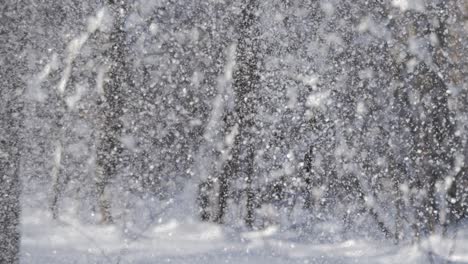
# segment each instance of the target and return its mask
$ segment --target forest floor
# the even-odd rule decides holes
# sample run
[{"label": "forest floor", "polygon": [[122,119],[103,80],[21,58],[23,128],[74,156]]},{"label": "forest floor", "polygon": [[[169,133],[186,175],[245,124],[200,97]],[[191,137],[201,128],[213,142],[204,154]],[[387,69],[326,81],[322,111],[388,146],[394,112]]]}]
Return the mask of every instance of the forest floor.
[{"label": "forest floor", "polygon": [[254,263],[258,264],[319,263],[468,263],[468,227],[460,227],[455,239],[435,236],[415,244],[409,242],[396,245],[392,242],[364,239],[346,239],[341,241],[320,243],[297,239],[300,235],[290,231],[281,230],[276,226],[270,226],[262,230],[248,232],[197,221],[189,218],[159,219],[137,232],[129,230],[138,230],[129,226],[90,224],[79,220],[74,209],[63,210],[59,221],[53,220],[45,206],[39,206],[37,202],[33,203],[23,202],[23,207],[21,228],[22,236],[21,263],[41,264],[72,263],[100,263],[119,264],[134,263],[138,264],[149,263],[188,263],[192,264],[219,263]]}]

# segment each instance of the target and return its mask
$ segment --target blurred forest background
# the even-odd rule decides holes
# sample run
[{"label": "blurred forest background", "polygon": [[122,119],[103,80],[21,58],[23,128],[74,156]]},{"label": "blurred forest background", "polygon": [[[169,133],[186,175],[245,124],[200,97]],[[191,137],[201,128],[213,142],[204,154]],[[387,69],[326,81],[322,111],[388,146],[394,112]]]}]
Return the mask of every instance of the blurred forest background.
[{"label": "blurred forest background", "polygon": [[[360,236],[386,239],[394,242],[413,241],[435,233],[443,234],[468,215],[468,66],[468,2],[463,0],[313,0],[201,0],[183,1],[165,0],[51,1],[4,0],[0,5],[0,213],[0,263],[18,262],[19,228],[22,203],[41,208],[57,222],[72,203],[74,216],[82,222],[143,230],[143,218],[153,224],[167,208],[182,207],[183,213],[203,221],[224,224],[233,228],[260,230],[275,225],[325,242],[339,236]],[[336,223],[336,230],[322,229],[326,223]]]}]

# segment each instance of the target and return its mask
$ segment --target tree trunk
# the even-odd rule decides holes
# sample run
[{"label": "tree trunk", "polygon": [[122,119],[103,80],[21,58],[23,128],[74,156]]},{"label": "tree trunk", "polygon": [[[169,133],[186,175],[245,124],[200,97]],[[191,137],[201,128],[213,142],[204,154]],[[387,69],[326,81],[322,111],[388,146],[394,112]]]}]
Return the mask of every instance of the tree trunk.
[{"label": "tree trunk", "polygon": [[248,227],[253,227],[254,218],[255,196],[253,192],[254,176],[254,160],[255,154],[253,146],[254,144],[254,116],[255,94],[259,79],[258,77],[259,45],[256,35],[255,25],[257,20],[256,12],[258,4],[256,0],[245,0],[238,29],[239,31],[239,37],[236,50],[236,69],[234,73],[234,90],[235,96],[234,100],[235,104],[234,112],[230,114],[225,118],[227,127],[233,129],[237,126],[238,132],[234,141],[231,153],[231,158],[227,161],[219,178],[220,185],[218,199],[218,214],[215,222],[222,223],[226,209],[229,190],[230,186],[229,182],[236,174],[246,180],[246,191],[247,197],[245,222]]},{"label": "tree trunk", "polygon": [[128,54],[128,48],[126,45],[126,33],[124,30],[126,16],[128,7],[125,1],[114,2],[113,0],[109,0],[110,9],[114,18],[114,25],[109,37],[110,47],[107,51],[108,75],[108,81],[104,83],[104,90],[99,103],[99,113],[101,122],[98,133],[96,152],[97,152],[96,169],[97,191],[99,207],[103,223],[112,223],[111,206],[107,192],[107,188],[111,180],[116,175],[121,149],[120,137],[122,130],[122,123],[121,118],[123,114],[123,92],[130,88],[132,81],[130,77],[130,69],[127,64]]},{"label": "tree trunk", "polygon": [[[11,98],[6,108],[0,111],[1,116],[0,123],[2,135],[0,138],[0,154],[6,157],[1,157],[0,162],[0,232],[0,263],[18,263],[18,259],[20,235],[18,228],[20,217],[20,205],[19,198],[21,190],[19,174],[20,166],[20,139],[19,135],[21,128],[21,116],[22,108],[19,103],[19,98]],[[9,83],[7,87],[11,88],[10,92],[18,88],[17,84]],[[3,94],[0,100],[4,101]]]},{"label": "tree trunk", "polygon": [[18,229],[20,218],[20,194],[21,190],[20,179],[20,166],[21,136],[23,116],[23,107],[21,98],[24,90],[25,84],[23,77],[26,73],[24,53],[26,44],[27,32],[24,31],[24,24],[26,15],[29,10],[23,1],[5,1],[0,9],[0,88],[0,132],[0,252],[0,263],[14,264],[19,262],[20,233]]}]

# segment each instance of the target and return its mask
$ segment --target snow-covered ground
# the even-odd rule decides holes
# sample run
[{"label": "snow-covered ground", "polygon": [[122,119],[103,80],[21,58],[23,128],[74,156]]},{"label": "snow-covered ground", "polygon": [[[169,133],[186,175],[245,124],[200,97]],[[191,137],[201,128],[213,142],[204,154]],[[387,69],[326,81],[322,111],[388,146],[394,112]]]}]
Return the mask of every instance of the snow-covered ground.
[{"label": "snow-covered ground", "polygon": [[22,242],[21,263],[47,263],[51,264],[60,263],[193,263],[266,263],[271,264],[278,263],[468,263],[468,233],[465,228],[461,227],[454,241],[453,234],[447,238],[433,237],[418,244],[404,243],[398,245],[388,242],[359,238],[323,243],[297,238],[302,236],[290,231],[282,230],[276,226],[271,226],[259,231],[248,232],[237,229],[199,222],[190,218],[159,219],[143,228],[136,228],[85,223],[76,216],[76,210],[69,206],[63,211],[59,221],[53,220],[46,208],[33,203],[24,203],[21,228],[22,232]]}]

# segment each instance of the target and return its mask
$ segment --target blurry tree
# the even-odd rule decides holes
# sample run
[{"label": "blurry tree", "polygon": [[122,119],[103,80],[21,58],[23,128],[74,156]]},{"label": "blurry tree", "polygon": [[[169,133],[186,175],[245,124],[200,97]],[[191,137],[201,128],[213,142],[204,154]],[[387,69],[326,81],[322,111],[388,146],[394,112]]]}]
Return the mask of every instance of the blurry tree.
[{"label": "blurry tree", "polygon": [[242,10],[241,17],[237,25],[239,33],[236,49],[236,64],[233,77],[234,79],[233,87],[234,93],[234,111],[225,114],[225,125],[229,133],[235,133],[230,152],[230,156],[224,165],[219,177],[218,210],[215,222],[222,223],[227,207],[227,200],[231,191],[230,182],[235,178],[245,179],[246,209],[245,222],[248,227],[252,227],[254,222],[255,198],[254,188],[255,176],[254,164],[255,158],[255,125],[254,120],[257,91],[260,87],[258,86],[259,78],[258,72],[259,54],[258,32],[256,29],[256,24],[258,13],[257,9],[258,5],[257,0],[248,0],[242,2]]},{"label": "blurry tree", "polygon": [[100,98],[98,110],[98,125],[96,153],[96,179],[97,193],[99,201],[99,206],[103,223],[112,223],[111,204],[106,189],[111,181],[115,176],[120,159],[119,155],[122,151],[121,140],[121,135],[123,126],[121,118],[124,112],[124,96],[125,92],[133,89],[132,70],[128,63],[129,46],[127,42],[127,35],[125,31],[125,22],[129,11],[130,5],[127,1],[119,1],[109,0],[109,7],[114,20],[109,39],[109,45],[107,50],[105,51],[107,71],[107,79],[103,85],[103,90]]},{"label": "blurry tree", "polygon": [[0,81],[1,88],[0,93],[0,263],[19,263],[20,234],[19,229],[20,211],[20,168],[22,139],[21,139],[23,124],[23,95],[25,90],[27,70],[26,59],[28,44],[28,28],[29,24],[28,17],[34,12],[25,1],[5,1],[0,8]]},{"label": "blurry tree", "polygon": [[[74,112],[77,103],[84,92],[83,83],[83,69],[79,68],[83,62],[82,50],[94,36],[99,26],[95,23],[99,23],[99,16],[102,16],[102,12],[91,17],[98,20],[89,22],[86,29],[77,35],[73,35],[71,40],[67,43],[64,52],[63,65],[62,72],[58,73],[56,65],[57,56],[53,55],[45,70],[46,74],[38,79],[44,79],[50,74],[59,77],[57,84],[51,90],[52,99],[55,103],[54,112],[52,120],[53,149],[52,164],[50,178],[52,181],[52,189],[50,209],[54,219],[59,218],[59,202],[72,177],[69,172],[70,161],[64,159],[69,156],[66,150],[73,141],[72,137]],[[86,15],[85,8],[86,5],[81,2],[72,0],[68,2],[59,3],[47,3],[41,6],[40,13],[46,15],[48,26],[54,28],[49,34],[57,38],[60,32],[57,28],[64,27],[68,27],[67,20],[67,16],[84,23]],[[57,41],[57,43],[49,44],[48,49],[52,51],[51,47],[63,45],[62,41]],[[39,80],[39,85],[43,80]]]}]

